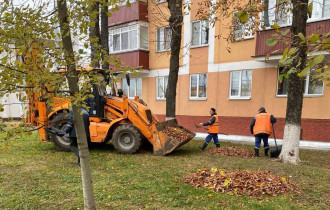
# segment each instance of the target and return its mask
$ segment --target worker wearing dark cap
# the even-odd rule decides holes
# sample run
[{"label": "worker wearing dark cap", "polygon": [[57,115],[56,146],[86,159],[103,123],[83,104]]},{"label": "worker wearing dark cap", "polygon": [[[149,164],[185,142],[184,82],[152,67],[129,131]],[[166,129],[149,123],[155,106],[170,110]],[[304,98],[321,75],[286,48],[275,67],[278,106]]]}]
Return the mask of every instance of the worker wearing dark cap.
[{"label": "worker wearing dark cap", "polygon": [[202,150],[204,150],[208,145],[213,138],[213,140],[217,148],[221,147],[218,139],[219,127],[219,119],[217,115],[216,110],[213,108],[211,108],[210,111],[211,118],[209,121],[202,123],[201,123],[198,125],[208,126],[208,133],[209,133],[205,140],[204,145],[203,143],[202,147],[198,147]]},{"label": "worker wearing dark cap", "polygon": [[263,140],[265,152],[265,156],[268,156],[269,146],[268,142],[268,138],[272,133],[272,123],[276,123],[276,119],[274,116],[267,113],[264,107],[260,107],[262,108],[259,108],[258,113],[253,119],[250,126],[251,134],[255,136],[255,149],[254,147],[255,153],[255,157],[259,157],[259,151],[261,144],[261,140]]}]

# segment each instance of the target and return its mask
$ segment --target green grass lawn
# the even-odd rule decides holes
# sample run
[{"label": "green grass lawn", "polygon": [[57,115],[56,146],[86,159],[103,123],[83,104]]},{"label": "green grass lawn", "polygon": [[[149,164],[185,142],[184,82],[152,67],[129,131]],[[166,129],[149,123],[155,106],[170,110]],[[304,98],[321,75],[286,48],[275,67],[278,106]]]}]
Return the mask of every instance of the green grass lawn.
[{"label": "green grass lawn", "polygon": [[[216,209],[220,208],[241,209],[298,209],[302,208],[319,209],[328,209],[330,205],[330,171],[327,167],[330,163],[330,153],[317,151],[301,150],[302,164],[295,166],[276,162],[269,158],[247,159],[218,156],[208,156],[202,153],[197,147],[203,141],[192,141],[167,157],[154,156],[151,150],[143,150],[134,155],[123,155],[116,152],[110,143],[102,148],[93,149],[90,153],[95,196],[98,209],[109,209],[110,204],[113,209]],[[10,141],[8,145],[0,147],[0,209],[83,209],[82,188],[80,174],[80,168],[75,164],[76,158],[72,153],[68,153],[56,151],[52,143],[45,143],[39,142],[37,135],[33,135]],[[237,197],[226,194],[216,193],[207,189],[195,188],[183,182],[184,175],[194,172],[198,169],[205,167],[209,168],[214,167],[229,170],[236,169],[270,171],[277,175],[290,179],[300,187],[300,193],[295,192],[285,195],[274,197],[265,196],[261,199],[242,196]],[[253,146],[239,145],[239,147],[253,150]],[[229,143],[223,143],[222,146],[229,146],[234,145]],[[215,147],[210,145],[207,149]]]}]

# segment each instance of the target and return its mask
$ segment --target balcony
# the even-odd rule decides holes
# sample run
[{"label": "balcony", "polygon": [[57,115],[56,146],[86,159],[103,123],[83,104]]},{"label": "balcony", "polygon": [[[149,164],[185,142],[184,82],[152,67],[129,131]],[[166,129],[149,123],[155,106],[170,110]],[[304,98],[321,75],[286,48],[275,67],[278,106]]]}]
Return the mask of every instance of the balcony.
[{"label": "balcony", "polygon": [[[282,54],[284,50],[287,46],[283,43],[281,42],[274,46],[267,46],[266,44],[266,40],[272,37],[270,36],[275,33],[275,30],[264,30],[256,33],[256,44],[255,57],[265,56],[268,54]],[[317,33],[321,34],[326,33],[330,31],[330,19],[326,20],[322,20],[320,21],[307,23],[307,35],[309,35],[313,33]],[[284,27],[280,29],[284,31],[288,28],[290,27]],[[272,52],[276,51],[276,53]]]},{"label": "balcony", "polygon": [[136,69],[140,67],[143,69],[149,69],[149,52],[147,51],[140,50],[136,51],[120,53],[117,53],[115,56],[121,59],[122,63],[123,62],[130,67],[134,69]]},{"label": "balcony", "polygon": [[131,2],[131,7],[121,6],[119,10],[112,13],[112,15],[108,20],[108,25],[109,27],[126,23],[134,21],[142,21],[147,22],[148,20],[147,16],[148,14],[148,6],[147,2],[140,1],[136,1],[132,3]]}]

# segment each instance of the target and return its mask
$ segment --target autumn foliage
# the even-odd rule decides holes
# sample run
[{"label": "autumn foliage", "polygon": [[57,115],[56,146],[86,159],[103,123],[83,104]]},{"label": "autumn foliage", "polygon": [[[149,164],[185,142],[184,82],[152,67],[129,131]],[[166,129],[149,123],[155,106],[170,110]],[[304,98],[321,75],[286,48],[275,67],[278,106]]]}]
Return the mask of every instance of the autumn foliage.
[{"label": "autumn foliage", "polygon": [[192,134],[186,132],[182,129],[175,127],[167,127],[163,129],[162,132],[168,136],[173,138],[181,142],[185,141],[185,140],[193,138]]},{"label": "autumn foliage", "polygon": [[184,181],[190,184],[195,187],[200,188],[207,188],[217,192],[227,193],[231,195],[242,195],[256,197],[260,197],[263,195],[278,196],[276,195],[288,193],[293,190],[297,191],[298,187],[285,178],[274,175],[270,172],[252,171],[241,171],[237,170],[232,172],[220,169],[213,168],[211,169],[198,169],[196,173],[191,174],[184,177]]}]

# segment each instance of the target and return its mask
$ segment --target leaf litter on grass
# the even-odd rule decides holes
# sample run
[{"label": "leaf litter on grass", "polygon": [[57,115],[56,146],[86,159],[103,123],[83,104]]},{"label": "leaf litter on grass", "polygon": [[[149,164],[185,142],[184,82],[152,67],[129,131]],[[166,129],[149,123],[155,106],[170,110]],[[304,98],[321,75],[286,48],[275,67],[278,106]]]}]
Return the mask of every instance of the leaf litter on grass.
[{"label": "leaf litter on grass", "polygon": [[251,151],[234,146],[230,147],[226,147],[214,148],[206,151],[205,154],[211,155],[215,155],[232,156],[246,158],[250,158],[254,157],[254,155]]},{"label": "leaf litter on grass", "polygon": [[277,195],[299,190],[298,186],[292,183],[284,177],[277,176],[268,171],[269,172],[253,171],[242,171],[238,170],[232,171],[228,171],[221,169],[214,168],[210,169],[198,169],[196,173],[191,174],[184,176],[184,182],[188,183],[193,186],[197,188],[206,188],[218,192],[227,193],[231,195],[244,195],[254,197],[260,197],[263,195],[277,196]]}]

